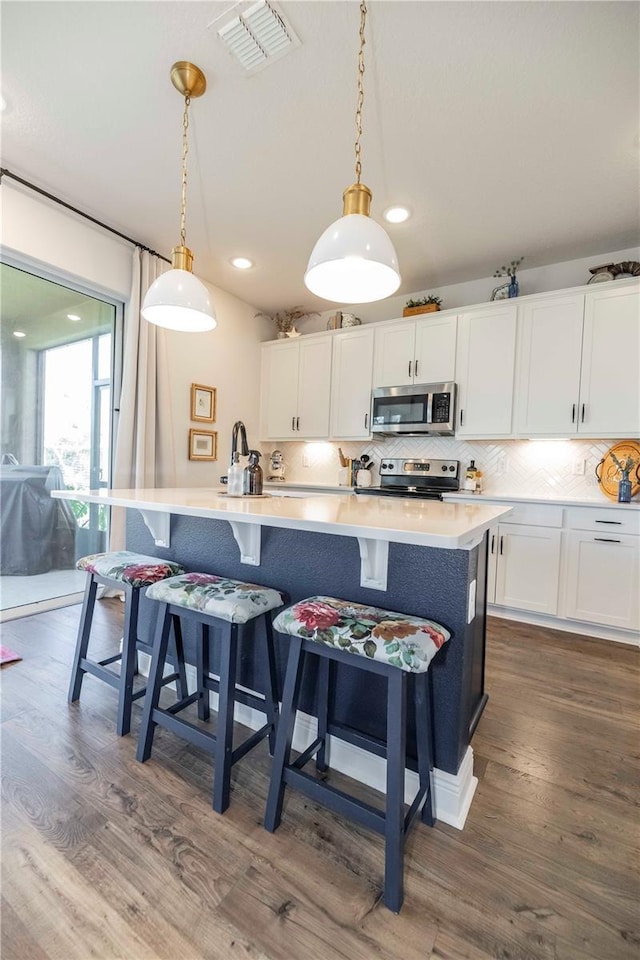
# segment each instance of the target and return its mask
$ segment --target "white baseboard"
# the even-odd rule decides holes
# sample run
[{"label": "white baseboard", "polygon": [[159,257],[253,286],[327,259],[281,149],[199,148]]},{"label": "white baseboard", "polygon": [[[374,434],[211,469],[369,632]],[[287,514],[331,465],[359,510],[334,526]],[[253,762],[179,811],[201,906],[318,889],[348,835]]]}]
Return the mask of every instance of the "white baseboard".
[{"label": "white baseboard", "polygon": [[594,638],[603,639],[635,646],[640,646],[640,635],[636,632],[603,625],[560,618],[555,616],[496,606],[490,603],[487,607],[487,614],[498,618],[511,620]]},{"label": "white baseboard", "polygon": [[[457,774],[453,775],[437,768],[433,772],[433,784],[436,818],[458,829],[463,829],[478,782],[473,773],[473,750],[469,745]],[[332,737],[329,746],[330,767],[384,793],[386,788],[386,760],[353,745]],[[317,733],[317,719],[298,710],[293,739],[293,746],[296,751],[303,751],[315,740]],[[234,713],[235,721],[255,730],[264,725],[264,714],[243,704],[236,703]],[[407,769],[405,776],[405,798],[407,803],[411,803],[418,789],[418,774]],[[142,652],[139,656],[140,672],[147,676],[150,658]],[[187,664],[187,679],[191,690],[195,688],[195,669]],[[212,692],[210,698],[212,709],[217,710],[218,695]]]}]

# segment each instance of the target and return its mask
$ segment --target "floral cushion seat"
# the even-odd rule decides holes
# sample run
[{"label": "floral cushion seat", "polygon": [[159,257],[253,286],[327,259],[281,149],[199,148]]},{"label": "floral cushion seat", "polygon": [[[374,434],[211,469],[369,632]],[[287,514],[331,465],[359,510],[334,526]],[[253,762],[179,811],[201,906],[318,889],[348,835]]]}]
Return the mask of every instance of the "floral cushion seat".
[{"label": "floral cushion seat", "polygon": [[450,632],[438,623],[423,618],[325,596],[313,596],[287,608],[276,617],[273,627],[276,631],[336,647],[344,652],[366,657],[414,673],[425,672],[436,653],[450,637]]},{"label": "floral cushion seat", "polygon": [[123,582],[138,588],[144,587],[183,572],[184,568],[180,564],[170,561],[144,555],[129,551],[114,551],[86,556],[77,561],[76,565],[78,569]]},{"label": "floral cushion seat", "polygon": [[210,574],[194,573],[186,573],[154,584],[147,593],[147,598],[199,611],[207,615],[234,623],[243,623],[283,605],[284,601],[280,593],[274,589]]}]

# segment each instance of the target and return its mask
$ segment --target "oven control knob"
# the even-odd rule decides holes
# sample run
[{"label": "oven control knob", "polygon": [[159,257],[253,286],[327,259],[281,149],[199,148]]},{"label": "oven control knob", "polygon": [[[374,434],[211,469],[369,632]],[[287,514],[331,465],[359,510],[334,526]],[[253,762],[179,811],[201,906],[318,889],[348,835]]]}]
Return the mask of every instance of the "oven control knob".
[{"label": "oven control knob", "polygon": [[446,465],[443,465],[441,469],[444,473],[445,471],[446,473],[447,469]]},{"label": "oven control knob", "polygon": [[450,465],[449,467],[449,471],[451,472],[455,472],[455,467],[454,465]]}]

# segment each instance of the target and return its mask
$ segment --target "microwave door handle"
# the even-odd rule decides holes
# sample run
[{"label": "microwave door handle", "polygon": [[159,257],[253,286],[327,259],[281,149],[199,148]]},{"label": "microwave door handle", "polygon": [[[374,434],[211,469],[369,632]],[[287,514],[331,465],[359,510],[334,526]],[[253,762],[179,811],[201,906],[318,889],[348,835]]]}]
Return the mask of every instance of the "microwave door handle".
[{"label": "microwave door handle", "polygon": [[430,394],[426,394],[427,400],[427,408],[426,423],[431,424],[433,421],[433,394],[429,393]]}]

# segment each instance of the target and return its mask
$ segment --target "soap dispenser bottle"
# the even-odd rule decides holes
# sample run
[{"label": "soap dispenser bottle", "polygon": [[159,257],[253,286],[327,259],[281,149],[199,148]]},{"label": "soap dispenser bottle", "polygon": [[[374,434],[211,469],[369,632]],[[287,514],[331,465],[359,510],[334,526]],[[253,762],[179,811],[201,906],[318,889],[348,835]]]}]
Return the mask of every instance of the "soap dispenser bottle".
[{"label": "soap dispenser bottle", "polygon": [[244,489],[244,469],[239,462],[239,453],[234,451],[228,471],[228,496],[235,497],[239,497],[243,495]]},{"label": "soap dispenser bottle", "polygon": [[263,471],[259,464],[260,452],[256,450],[249,450],[249,464],[244,470],[244,495],[257,496],[262,495],[263,489]]}]

